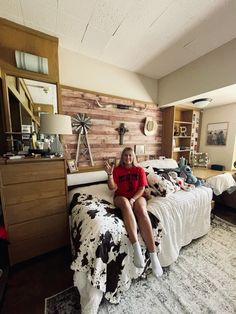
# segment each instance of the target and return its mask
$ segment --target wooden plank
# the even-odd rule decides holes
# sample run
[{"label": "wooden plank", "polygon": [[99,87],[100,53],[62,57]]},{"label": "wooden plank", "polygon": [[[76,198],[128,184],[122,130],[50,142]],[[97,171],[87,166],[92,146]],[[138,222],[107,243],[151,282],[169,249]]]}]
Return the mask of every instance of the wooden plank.
[{"label": "wooden plank", "polygon": [[47,216],[36,219],[29,221],[16,224],[12,225],[8,227],[8,238],[10,243],[15,243],[23,241],[28,239],[29,240],[33,238],[39,238],[45,235],[49,236],[50,235],[54,236],[54,232],[62,231],[68,223],[68,216],[66,212],[60,213],[55,215]]},{"label": "wooden plank", "polygon": [[9,164],[5,165],[1,168],[2,184],[4,185],[21,183],[28,182],[32,182],[46,180],[55,179],[64,177],[64,159],[59,161],[50,161],[50,163],[39,162],[31,163],[21,163]]},{"label": "wooden plank", "polygon": [[24,183],[21,184],[20,188],[17,189],[15,185],[10,185],[2,187],[3,195],[3,199],[5,206],[10,205],[27,202],[34,201],[37,199],[44,199],[51,198],[63,195],[65,195],[65,178],[61,179],[57,179],[49,181],[44,181]]},{"label": "wooden plank", "polygon": [[67,196],[63,195],[55,198],[43,199],[39,199],[32,201],[10,205],[7,205],[5,209],[6,217],[8,226],[18,223],[20,223],[31,220],[46,216],[65,212],[66,208],[67,208],[66,197]]},{"label": "wooden plank", "polygon": [[12,265],[31,258],[33,257],[50,251],[69,244],[69,236],[68,221],[66,216],[61,215],[61,217],[55,214],[55,221],[52,220],[51,223],[56,223],[56,225],[47,225],[48,234],[44,233],[46,228],[44,228],[44,232],[39,232],[37,236],[33,237],[29,237],[24,240],[16,242],[11,243],[8,249],[9,253],[10,263]]},{"label": "wooden plank", "polygon": [[[133,147],[138,144],[145,145],[145,154],[157,155],[160,154],[160,146],[162,142],[162,111],[154,104],[147,104],[147,109],[143,112],[138,112],[130,110],[125,110],[114,108],[99,108],[96,104],[95,100],[99,98],[100,103],[118,103],[136,107],[138,108],[145,107],[144,102],[135,101],[128,99],[123,99],[116,96],[106,95],[101,95],[95,92],[78,90],[77,89],[62,87],[61,90],[62,108],[62,112],[72,116],[78,113],[83,113],[89,116],[92,121],[92,126],[88,133],[88,138],[92,156],[95,166],[101,164],[104,158],[111,156],[119,157],[122,149],[127,146]],[[152,136],[144,136],[144,124],[147,116],[151,116],[157,121],[158,125],[157,134]],[[75,159],[76,155],[76,149],[77,135],[64,136],[64,139],[67,145],[69,158]],[[119,135],[116,129],[121,125],[119,124],[124,122],[129,131],[124,135],[124,145],[119,145]],[[81,155],[80,157],[79,164],[79,168],[84,167],[86,164]],[[87,161],[87,166],[90,164]]]}]

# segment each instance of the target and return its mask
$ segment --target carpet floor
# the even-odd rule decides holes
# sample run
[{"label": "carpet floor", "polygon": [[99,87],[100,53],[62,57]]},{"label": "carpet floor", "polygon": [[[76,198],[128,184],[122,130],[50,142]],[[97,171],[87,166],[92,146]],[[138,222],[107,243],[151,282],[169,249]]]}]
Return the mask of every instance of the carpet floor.
[{"label": "carpet floor", "polygon": [[[236,226],[216,217],[211,225],[211,229],[207,235],[199,239],[193,241],[187,246],[181,249],[178,260],[169,267],[164,268],[164,273],[162,277],[157,279],[150,274],[133,282],[129,290],[123,295],[119,304],[115,305],[103,300],[99,308],[98,314],[150,314],[164,314],[168,313],[179,314],[196,314],[200,313],[213,314],[221,314],[236,313]],[[80,305],[79,294],[76,288],[71,287],[49,298],[45,299],[45,314],[80,314]]]}]

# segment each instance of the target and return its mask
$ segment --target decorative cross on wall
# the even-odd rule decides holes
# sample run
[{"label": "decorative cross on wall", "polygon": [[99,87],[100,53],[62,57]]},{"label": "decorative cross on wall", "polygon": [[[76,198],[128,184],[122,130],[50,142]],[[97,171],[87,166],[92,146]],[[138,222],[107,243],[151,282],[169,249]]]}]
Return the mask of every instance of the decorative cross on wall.
[{"label": "decorative cross on wall", "polygon": [[120,136],[119,145],[123,145],[123,142],[124,134],[129,131],[125,126],[125,125],[124,123],[120,123],[120,127],[116,129],[118,132]]}]

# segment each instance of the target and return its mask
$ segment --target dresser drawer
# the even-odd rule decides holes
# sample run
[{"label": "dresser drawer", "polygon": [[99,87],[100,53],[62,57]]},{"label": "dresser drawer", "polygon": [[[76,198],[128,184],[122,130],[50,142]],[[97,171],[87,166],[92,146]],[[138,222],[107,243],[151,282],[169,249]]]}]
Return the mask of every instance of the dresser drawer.
[{"label": "dresser drawer", "polygon": [[64,179],[58,179],[56,180],[41,182],[22,183],[20,186],[14,185],[10,185],[2,187],[3,193],[3,201],[5,206],[10,205],[28,202],[38,200],[56,197],[62,195],[66,195],[66,188]]},{"label": "dresser drawer", "polygon": [[45,235],[54,237],[54,233],[62,232],[68,224],[68,216],[66,212],[62,213],[37,219],[18,224],[15,224],[8,227],[8,234],[9,242],[12,244],[23,241],[28,240],[33,241],[34,238],[40,238],[45,236]]},{"label": "dresser drawer", "polygon": [[69,243],[69,239],[67,207],[67,190],[65,164],[65,160],[61,158],[48,159],[44,158],[36,159],[26,158],[19,161],[6,160],[0,167],[1,201],[5,226],[8,232],[10,265],[14,264],[50,251],[63,246]]},{"label": "dresser drawer", "polygon": [[64,160],[57,160],[59,161],[41,162],[37,162],[14,164],[8,164],[1,168],[2,185],[16,184],[19,183],[41,181],[54,179],[61,178],[65,178],[65,173]]},{"label": "dresser drawer", "polygon": [[56,214],[66,212],[67,205],[66,196],[62,195],[54,198],[42,199],[36,199],[38,200],[28,202],[15,204],[6,206],[5,213],[7,220],[9,226],[13,224],[19,223],[35,219],[42,217]]},{"label": "dresser drawer", "polygon": [[49,235],[45,234],[38,238],[33,238],[24,240],[24,241],[13,243],[9,244],[9,252],[10,264],[13,265],[20,262],[27,260],[31,258],[51,251],[69,244],[69,235],[68,226],[65,222],[64,226],[63,223],[58,229],[54,230],[54,233]]}]

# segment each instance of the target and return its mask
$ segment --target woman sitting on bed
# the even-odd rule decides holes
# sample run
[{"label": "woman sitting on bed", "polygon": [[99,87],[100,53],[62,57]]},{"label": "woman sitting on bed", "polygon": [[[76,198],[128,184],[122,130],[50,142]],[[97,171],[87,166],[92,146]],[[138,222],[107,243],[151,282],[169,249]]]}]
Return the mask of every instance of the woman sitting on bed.
[{"label": "woman sitting on bed", "polygon": [[108,175],[108,186],[110,190],[115,190],[114,201],[114,205],[119,208],[120,208],[126,229],[133,247],[134,253],[134,263],[136,267],[141,268],[145,266],[140,245],[138,241],[137,230],[137,223],[142,237],[148,249],[150,255],[152,270],[153,274],[157,277],[161,276],[163,272],[155,250],[155,244],[153,236],[151,223],[147,212],[146,201],[144,194],[145,187],[147,184],[146,174],[143,168],[134,165],[134,161],[135,157],[133,149],[127,146],[122,152],[119,165],[115,167],[107,162],[105,162],[105,170]]}]

